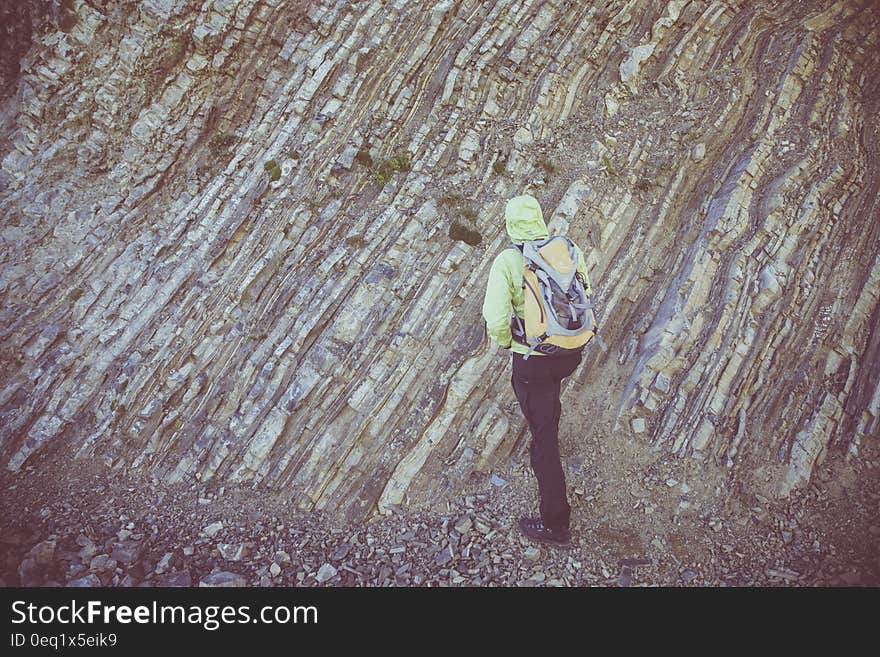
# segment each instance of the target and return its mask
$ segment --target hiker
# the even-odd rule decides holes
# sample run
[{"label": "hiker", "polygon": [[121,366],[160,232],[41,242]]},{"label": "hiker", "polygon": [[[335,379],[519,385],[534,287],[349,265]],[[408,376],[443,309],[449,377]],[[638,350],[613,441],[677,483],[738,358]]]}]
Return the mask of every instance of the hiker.
[{"label": "hiker", "polygon": [[[533,337],[529,340],[523,329],[528,291],[524,284],[525,246],[545,244],[549,235],[538,200],[530,195],[520,195],[509,200],[505,209],[506,229],[513,243],[496,256],[490,271],[482,311],[489,337],[502,347],[512,351],[512,384],[515,395],[531,430],[530,462],[538,483],[540,503],[540,518],[520,518],[519,526],[524,535],[532,539],[551,544],[565,544],[569,542],[570,507],[567,500],[565,478],[559,452],[558,429],[561,412],[560,394],[562,380],[573,373],[581,362],[581,348],[562,349]],[[575,257],[568,260],[570,273],[575,264],[582,289],[589,298],[591,291],[582,251],[566,238],[558,237],[551,240],[556,246],[565,245]],[[585,305],[590,314],[591,325],[587,328],[596,330],[588,299]],[[541,338],[547,338],[545,328]]]}]

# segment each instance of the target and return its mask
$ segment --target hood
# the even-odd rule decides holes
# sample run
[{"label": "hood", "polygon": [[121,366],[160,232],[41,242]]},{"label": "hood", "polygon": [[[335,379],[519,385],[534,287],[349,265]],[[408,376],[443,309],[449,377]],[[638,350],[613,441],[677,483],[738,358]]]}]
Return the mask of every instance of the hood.
[{"label": "hood", "polygon": [[522,195],[511,198],[508,202],[505,209],[505,216],[507,232],[513,242],[517,242],[545,238],[549,236],[539,203],[532,195]]}]

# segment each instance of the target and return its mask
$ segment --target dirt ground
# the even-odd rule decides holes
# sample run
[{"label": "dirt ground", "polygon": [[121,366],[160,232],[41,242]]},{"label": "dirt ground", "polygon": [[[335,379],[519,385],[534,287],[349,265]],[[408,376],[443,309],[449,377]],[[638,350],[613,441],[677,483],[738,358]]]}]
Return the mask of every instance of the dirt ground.
[{"label": "dirt ground", "polygon": [[833,452],[814,474],[814,482],[777,501],[745,486],[733,486],[725,469],[668,455],[612,427],[598,427],[580,437],[569,419],[562,422],[562,449],[572,505],[572,544],[567,550],[533,544],[518,534],[516,520],[536,510],[536,486],[524,452],[436,508],[411,509],[342,526],[323,514],[297,511],[295,501],[259,490],[231,487],[209,488],[202,484],[169,486],[140,477],[138,472],[112,471],[97,463],[40,456],[20,473],[1,473],[4,496],[0,537],[3,586],[195,586],[231,576],[237,585],[280,586],[569,586],[753,587],[880,586],[880,476],[880,454],[874,441],[864,444],[861,458],[851,461]]}]

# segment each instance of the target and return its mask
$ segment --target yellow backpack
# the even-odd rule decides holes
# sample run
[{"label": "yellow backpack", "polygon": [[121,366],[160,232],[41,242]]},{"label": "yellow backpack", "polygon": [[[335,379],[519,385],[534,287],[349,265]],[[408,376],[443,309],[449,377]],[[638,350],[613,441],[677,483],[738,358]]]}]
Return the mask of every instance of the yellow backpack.
[{"label": "yellow backpack", "polygon": [[590,298],[586,293],[585,281],[577,271],[577,252],[574,244],[568,237],[556,236],[512,245],[522,252],[524,263],[523,279],[524,299],[524,322],[514,311],[511,327],[513,337],[516,341],[529,347],[526,359],[535,351],[546,355],[581,351],[596,335],[598,328]]}]

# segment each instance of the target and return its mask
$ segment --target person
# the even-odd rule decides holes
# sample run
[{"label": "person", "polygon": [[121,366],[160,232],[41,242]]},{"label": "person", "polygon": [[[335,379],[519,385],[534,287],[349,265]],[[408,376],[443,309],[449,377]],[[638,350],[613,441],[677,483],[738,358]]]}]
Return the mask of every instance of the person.
[{"label": "person", "polygon": [[[540,518],[524,517],[519,520],[519,528],[527,538],[549,544],[564,545],[570,542],[570,506],[567,499],[565,478],[559,451],[558,430],[561,413],[561,382],[575,371],[581,361],[580,351],[549,355],[534,351],[526,358],[530,348],[515,339],[512,324],[514,310],[520,318],[524,318],[523,255],[513,245],[497,255],[490,270],[482,310],[489,338],[512,353],[512,388],[531,432],[530,463],[538,484]],[[527,194],[511,198],[505,206],[506,231],[514,244],[549,237],[539,202],[532,196]],[[577,247],[577,271],[581,274],[588,296],[591,290],[582,251]]]}]

